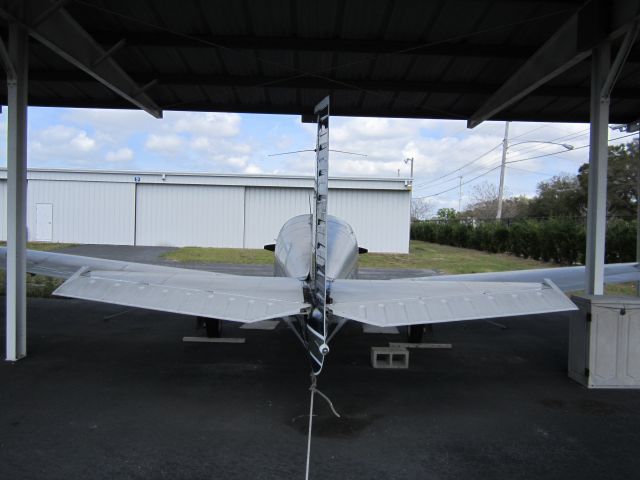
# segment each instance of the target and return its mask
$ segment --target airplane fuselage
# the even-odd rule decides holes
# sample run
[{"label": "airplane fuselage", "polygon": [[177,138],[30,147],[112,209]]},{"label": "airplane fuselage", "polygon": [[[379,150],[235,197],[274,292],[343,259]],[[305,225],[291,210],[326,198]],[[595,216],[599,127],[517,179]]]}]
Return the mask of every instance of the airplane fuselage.
[{"label": "airplane fuselage", "polygon": [[[309,277],[312,257],[312,215],[304,214],[292,218],[285,223],[281,229],[276,242],[275,251],[275,275],[298,278],[303,281]],[[328,215],[327,248],[328,255],[326,269],[326,277],[328,281],[340,278],[353,278],[357,275],[358,257],[358,246],[354,231],[347,222],[337,217]]]},{"label": "airplane fuselage", "polygon": [[[317,303],[311,271],[313,255],[313,215],[306,214],[294,217],[287,221],[280,230],[275,246],[275,275],[296,278],[305,283],[305,296],[312,307],[307,315],[297,315],[298,332],[309,352],[315,375],[321,371],[324,357],[329,351],[330,327],[334,322],[329,310],[324,308],[324,304]],[[326,280],[326,301],[331,304],[330,295],[331,282],[336,279],[356,278],[357,273],[359,248],[352,228],[347,222],[328,214],[326,246],[327,257],[324,273]],[[332,329],[334,335],[340,327],[336,326]]]}]

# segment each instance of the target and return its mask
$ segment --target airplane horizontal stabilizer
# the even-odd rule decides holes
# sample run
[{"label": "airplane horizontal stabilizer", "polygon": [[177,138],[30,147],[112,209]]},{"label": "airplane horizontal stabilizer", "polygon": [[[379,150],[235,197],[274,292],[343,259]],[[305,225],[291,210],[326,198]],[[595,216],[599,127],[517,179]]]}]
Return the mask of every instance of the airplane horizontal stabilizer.
[{"label": "airplane horizontal stabilizer", "polygon": [[119,305],[247,323],[299,314],[309,306],[304,302],[302,283],[295,278],[236,276],[219,276],[210,272],[184,271],[171,272],[169,267],[166,272],[158,271],[126,271],[94,270],[87,267],[80,269],[55,291],[53,295],[110,303]]},{"label": "airplane horizontal stabilizer", "polygon": [[367,324],[385,327],[504,317],[577,310],[576,306],[550,281],[545,279],[544,283],[465,282],[459,281],[425,282],[378,280],[346,280],[334,280],[331,286],[331,294],[332,302],[329,306],[333,315]]}]

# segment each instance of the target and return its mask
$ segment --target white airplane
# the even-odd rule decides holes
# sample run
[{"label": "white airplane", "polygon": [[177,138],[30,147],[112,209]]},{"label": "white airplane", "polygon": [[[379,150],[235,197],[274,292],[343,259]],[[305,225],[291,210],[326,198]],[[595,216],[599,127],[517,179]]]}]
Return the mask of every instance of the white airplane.
[{"label": "white airplane", "polygon": [[[442,322],[484,319],[575,310],[575,306],[562,291],[580,290],[584,287],[585,267],[569,267],[493,273],[436,276],[396,280],[357,280],[358,254],[367,251],[359,247],[353,230],[345,221],[327,214],[329,131],[329,100],[328,96],[315,107],[318,130],[316,154],[315,208],[313,214],[295,216],[284,224],[275,243],[264,247],[275,252],[275,277],[241,276],[29,250],[27,256],[27,272],[66,279],[53,295],[197,316],[205,319],[209,335],[218,335],[220,320],[247,323],[283,318],[307,348],[314,377],[321,372],[331,339],[348,320],[381,327],[408,326],[411,340],[420,341],[424,325]],[[606,265],[604,278],[608,284],[640,280],[640,271],[636,263]],[[7,251],[0,249],[0,259],[4,260]]]}]

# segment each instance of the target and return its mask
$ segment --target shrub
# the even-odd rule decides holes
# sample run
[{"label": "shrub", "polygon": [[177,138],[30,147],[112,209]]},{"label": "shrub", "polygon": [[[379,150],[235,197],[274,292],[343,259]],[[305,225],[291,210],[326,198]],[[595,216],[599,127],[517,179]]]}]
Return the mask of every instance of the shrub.
[{"label": "shrub", "polygon": [[[521,257],[566,264],[584,263],[586,243],[586,225],[582,219],[564,218],[553,218],[546,220],[534,220],[528,219],[507,224],[499,222],[483,222],[475,225],[462,221],[434,222],[426,221],[412,224],[410,238],[431,242],[486,251],[494,253],[508,252]],[[607,231],[605,261],[611,263],[635,261],[636,256],[636,221],[631,222],[620,219],[613,219],[608,222]]]}]

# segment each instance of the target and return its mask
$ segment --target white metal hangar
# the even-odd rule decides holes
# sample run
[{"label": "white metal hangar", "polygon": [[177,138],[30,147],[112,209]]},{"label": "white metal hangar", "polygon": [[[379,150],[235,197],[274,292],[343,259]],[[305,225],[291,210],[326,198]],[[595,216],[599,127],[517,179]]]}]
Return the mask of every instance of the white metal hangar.
[{"label": "white metal hangar", "polygon": [[[27,235],[29,241],[42,241],[130,245],[195,246],[258,248],[275,240],[281,226],[292,216],[310,212],[313,177],[295,176],[222,174],[203,174],[33,169],[28,172],[27,195]],[[330,184],[329,212],[346,220],[354,229],[360,245],[376,252],[408,253],[409,239],[410,181],[402,178],[331,178]],[[0,212],[6,209],[6,170],[0,170]],[[6,240],[6,216],[2,215],[0,226],[0,239]]]}]

